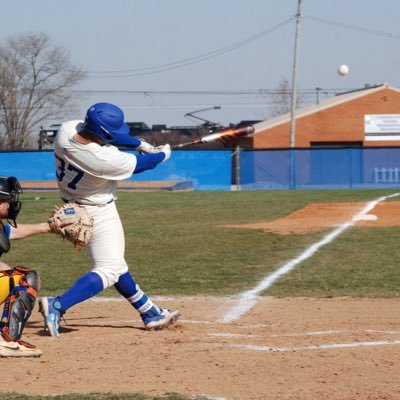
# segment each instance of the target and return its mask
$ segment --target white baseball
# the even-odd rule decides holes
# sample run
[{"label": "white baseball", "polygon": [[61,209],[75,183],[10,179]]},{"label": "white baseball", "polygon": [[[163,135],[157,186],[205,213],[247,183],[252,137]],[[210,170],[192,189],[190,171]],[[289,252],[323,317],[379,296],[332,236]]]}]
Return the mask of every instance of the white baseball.
[{"label": "white baseball", "polygon": [[349,67],[347,65],[343,64],[344,65],[340,65],[338,69],[338,74],[342,76],[343,76],[347,75],[349,71]]}]

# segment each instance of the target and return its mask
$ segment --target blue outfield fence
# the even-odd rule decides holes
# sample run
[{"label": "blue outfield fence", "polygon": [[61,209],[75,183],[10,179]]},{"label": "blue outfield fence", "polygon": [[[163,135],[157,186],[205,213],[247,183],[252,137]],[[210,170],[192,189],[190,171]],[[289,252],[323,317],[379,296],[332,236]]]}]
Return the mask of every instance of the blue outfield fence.
[{"label": "blue outfield fence", "polygon": [[[159,181],[191,182],[193,190],[231,190],[231,188],[245,190],[307,189],[370,188],[400,187],[400,148],[385,148],[284,149],[252,150],[181,150],[173,152],[171,159],[152,170],[132,176],[129,180],[138,182]],[[15,176],[22,181],[55,181],[54,153],[45,149],[44,151],[0,152],[0,176]]]},{"label": "blue outfield fence", "polygon": [[137,181],[160,181],[164,180],[181,181],[191,181],[193,190],[230,190],[231,186],[231,173],[232,169],[231,162],[231,151],[207,150],[203,150],[183,151],[173,151],[171,158],[167,162],[159,164],[154,170],[146,171],[142,173],[133,175],[130,180]]},{"label": "blue outfield fence", "polygon": [[329,149],[317,148],[312,149],[242,150],[240,158],[240,185],[243,190],[290,189],[320,189],[400,187],[400,148],[341,148]]},{"label": "blue outfield fence", "polygon": [[55,179],[54,153],[51,151],[28,151],[22,152],[0,152],[0,176],[15,176],[21,181],[45,181],[50,180],[54,181]]},{"label": "blue outfield fence", "polygon": [[[193,151],[174,151],[170,159],[166,162],[159,165],[154,169],[133,175],[129,180],[138,182],[155,181],[169,181],[186,182],[190,181],[192,189],[197,190],[230,190],[231,186],[231,151],[207,150],[195,150]],[[10,152],[0,152],[0,175],[5,176],[15,176],[21,181],[52,181],[56,180],[55,169],[54,155],[53,151],[46,150],[42,151]]]}]

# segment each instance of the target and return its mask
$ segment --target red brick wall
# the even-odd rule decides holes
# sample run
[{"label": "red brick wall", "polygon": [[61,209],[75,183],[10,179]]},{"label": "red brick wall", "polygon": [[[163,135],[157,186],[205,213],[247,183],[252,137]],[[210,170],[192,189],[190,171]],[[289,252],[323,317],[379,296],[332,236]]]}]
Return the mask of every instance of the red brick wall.
[{"label": "red brick wall", "polygon": [[[309,147],[311,142],[351,142],[360,141],[365,146],[400,146],[400,141],[365,141],[364,128],[364,115],[369,114],[400,114],[400,92],[395,91],[388,88],[384,88],[381,90],[358,98],[304,117],[298,118],[296,124],[296,134],[295,147]],[[253,137],[254,148],[266,148],[289,147],[290,143],[290,122],[260,132]]]}]

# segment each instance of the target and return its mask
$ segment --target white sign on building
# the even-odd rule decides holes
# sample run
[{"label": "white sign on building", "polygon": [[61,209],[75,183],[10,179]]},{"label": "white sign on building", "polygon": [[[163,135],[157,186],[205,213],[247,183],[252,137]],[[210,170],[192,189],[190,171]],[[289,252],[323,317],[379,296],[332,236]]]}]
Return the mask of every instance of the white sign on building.
[{"label": "white sign on building", "polygon": [[374,115],[365,115],[364,118],[365,140],[377,141],[396,140],[400,140],[400,114],[378,114]]}]

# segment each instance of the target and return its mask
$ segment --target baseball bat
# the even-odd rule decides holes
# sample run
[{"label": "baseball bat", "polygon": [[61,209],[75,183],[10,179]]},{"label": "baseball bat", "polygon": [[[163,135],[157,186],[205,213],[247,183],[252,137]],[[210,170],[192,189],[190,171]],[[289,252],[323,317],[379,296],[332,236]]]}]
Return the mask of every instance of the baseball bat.
[{"label": "baseball bat", "polygon": [[224,142],[254,133],[254,126],[248,126],[243,128],[233,129],[229,129],[211,134],[199,139],[193,141],[180,144],[173,146],[173,149],[179,149],[189,145],[195,145],[205,143],[209,143],[215,141]]}]

